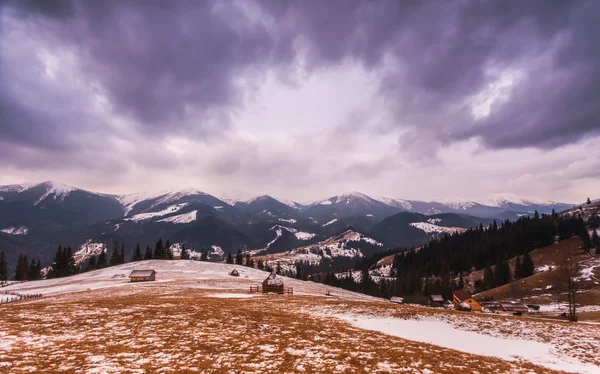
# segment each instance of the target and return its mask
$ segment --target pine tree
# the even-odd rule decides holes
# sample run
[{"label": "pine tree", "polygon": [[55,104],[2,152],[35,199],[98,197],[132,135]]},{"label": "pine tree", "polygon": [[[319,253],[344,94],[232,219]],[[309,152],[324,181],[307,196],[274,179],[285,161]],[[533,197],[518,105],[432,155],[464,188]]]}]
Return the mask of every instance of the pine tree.
[{"label": "pine tree", "polygon": [[25,281],[28,280],[29,268],[29,264],[27,258],[27,256],[21,254],[18,259],[15,277],[15,280],[21,281]]},{"label": "pine tree", "polygon": [[594,228],[590,239],[592,246],[595,248],[596,254],[600,254],[600,237],[598,234],[597,230]]},{"label": "pine tree", "polygon": [[97,268],[101,269],[107,266],[107,263],[106,252],[104,248],[100,253],[97,260]]},{"label": "pine tree", "polygon": [[139,243],[137,243],[136,246],[134,254],[132,261],[136,262],[142,260],[142,255]]},{"label": "pine tree", "polygon": [[251,256],[248,252],[245,257],[245,262],[244,262],[246,266],[251,266]]},{"label": "pine tree", "polygon": [[32,259],[31,264],[30,262],[29,267],[27,279],[31,281],[33,280],[37,280],[41,279],[41,265],[39,259],[36,263],[36,261]]},{"label": "pine tree", "polygon": [[484,277],[483,281],[485,290],[486,289],[490,289],[494,288],[494,284],[495,282],[494,278],[494,273],[491,267],[489,266],[485,268],[484,273]]},{"label": "pine tree", "polygon": [[540,216],[537,210],[535,210],[534,215],[534,219],[538,220],[540,217]]},{"label": "pine tree", "polygon": [[523,258],[521,270],[521,275],[523,278],[531,276],[534,274],[535,268],[534,264],[528,252],[527,251],[523,257]]},{"label": "pine tree", "polygon": [[122,244],[121,249],[121,251],[119,257],[119,263],[122,264],[126,262],[125,260],[125,256],[124,252],[125,248],[124,249],[124,244]]},{"label": "pine tree", "polygon": [[208,253],[207,251],[203,249],[202,251],[200,260],[203,261],[208,261],[209,258]]},{"label": "pine tree", "polygon": [[6,257],[6,256],[4,251],[0,252],[0,281],[4,281],[8,280],[8,269]]},{"label": "pine tree", "polygon": [[463,282],[462,271],[460,274],[458,285],[458,289],[463,289],[464,287],[464,280]]},{"label": "pine tree", "polygon": [[181,246],[181,252],[180,259],[183,260],[189,260],[190,258],[188,250],[185,248],[185,244],[182,243]]},{"label": "pine tree", "polygon": [[236,258],[235,263],[239,265],[243,265],[243,256],[240,251],[241,250],[238,250],[236,256]]},{"label": "pine tree", "polygon": [[110,261],[110,266],[113,266],[119,264],[120,259],[119,261],[118,243],[116,242],[115,242],[113,250],[111,254]]},{"label": "pine tree", "polygon": [[166,257],[166,253],[164,250],[163,241],[162,243],[162,238],[158,238],[160,239],[156,242],[154,252],[154,256],[153,254],[154,259],[165,259]]},{"label": "pine tree", "polygon": [[165,259],[172,260],[173,260],[173,257],[171,249],[171,245],[169,240],[167,240],[165,244]]},{"label": "pine tree", "polygon": [[150,245],[148,245],[145,252],[144,259],[145,260],[151,260],[153,257],[152,251],[150,247]]},{"label": "pine tree", "polygon": [[227,264],[233,264],[233,262],[234,262],[232,257],[231,252],[228,252],[228,255],[226,261]]},{"label": "pine tree", "polygon": [[519,256],[517,256],[515,260],[515,264],[514,275],[513,277],[516,281],[516,279],[520,279],[522,276],[522,268],[521,257]]},{"label": "pine tree", "polygon": [[73,256],[71,247],[69,245],[66,250],[65,260],[66,264],[66,270],[65,275],[68,276],[76,274],[78,272],[77,269]]},{"label": "pine tree", "polygon": [[588,206],[589,205],[591,204],[591,201],[589,197],[588,197],[586,202]]},{"label": "pine tree", "polygon": [[97,256],[91,256],[89,260],[87,265],[86,270],[87,271],[93,270],[97,268]]}]

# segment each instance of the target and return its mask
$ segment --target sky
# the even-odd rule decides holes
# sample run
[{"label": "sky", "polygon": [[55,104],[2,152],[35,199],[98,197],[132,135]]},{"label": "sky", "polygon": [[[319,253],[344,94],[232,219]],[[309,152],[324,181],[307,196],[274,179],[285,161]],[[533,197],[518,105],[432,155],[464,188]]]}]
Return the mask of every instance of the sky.
[{"label": "sky", "polygon": [[94,191],[122,193],[191,187],[222,197],[246,197],[265,194],[302,201],[317,199],[357,190],[369,195],[423,200],[480,199],[505,192],[561,202],[577,202],[600,197],[600,22],[600,1],[359,1],[349,0],[105,1],[7,0],[0,3],[0,185],[53,180]]}]

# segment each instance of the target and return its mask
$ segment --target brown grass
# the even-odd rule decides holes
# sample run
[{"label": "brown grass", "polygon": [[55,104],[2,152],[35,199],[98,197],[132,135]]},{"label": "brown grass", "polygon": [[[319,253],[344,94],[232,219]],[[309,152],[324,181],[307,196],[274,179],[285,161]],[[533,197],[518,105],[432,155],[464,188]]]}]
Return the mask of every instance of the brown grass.
[{"label": "brown grass", "polygon": [[[505,361],[495,358],[473,355],[355,328],[340,320],[322,315],[336,312],[381,313],[404,318],[427,314],[463,315],[457,312],[444,312],[378,302],[369,303],[320,297],[284,296],[268,296],[249,299],[223,299],[208,297],[208,291],[171,286],[156,288],[146,287],[144,292],[121,289],[110,292],[98,291],[60,296],[0,306],[0,340],[14,342],[10,348],[0,348],[0,372],[69,372],[246,372],[269,373],[275,372],[344,373],[379,372],[422,372],[426,369],[438,373],[490,372],[532,372],[541,373],[553,371],[521,361]],[[482,318],[469,314],[469,318]]]}]

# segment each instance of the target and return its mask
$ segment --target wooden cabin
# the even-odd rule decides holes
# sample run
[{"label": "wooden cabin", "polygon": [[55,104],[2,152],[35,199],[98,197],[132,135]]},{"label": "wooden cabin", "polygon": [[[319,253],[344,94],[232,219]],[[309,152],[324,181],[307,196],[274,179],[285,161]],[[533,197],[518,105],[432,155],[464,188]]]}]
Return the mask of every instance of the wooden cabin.
[{"label": "wooden cabin", "polygon": [[526,313],[529,311],[529,307],[522,303],[513,301],[503,301],[498,303],[501,311],[512,313],[521,314]]},{"label": "wooden cabin", "polygon": [[155,281],[155,277],[156,273],[154,270],[134,270],[130,273],[129,277],[131,282],[132,282]]},{"label": "wooden cabin", "polygon": [[443,295],[430,295],[429,300],[429,306],[434,307],[443,307],[444,305],[444,298],[441,296]]},{"label": "wooden cabin", "polygon": [[277,275],[275,271],[272,271],[270,275],[263,281],[262,288],[262,293],[269,293],[269,292],[282,294],[285,292],[284,288],[283,277]]},{"label": "wooden cabin", "polygon": [[471,294],[463,289],[459,290],[453,291],[453,299],[455,308],[461,310],[467,308],[462,307],[461,304],[465,304],[469,306],[471,311],[482,311],[482,306],[478,301],[473,298]]},{"label": "wooden cabin", "polygon": [[239,271],[238,273],[237,269],[233,269],[229,274],[231,276],[237,276],[235,277],[239,276]]}]

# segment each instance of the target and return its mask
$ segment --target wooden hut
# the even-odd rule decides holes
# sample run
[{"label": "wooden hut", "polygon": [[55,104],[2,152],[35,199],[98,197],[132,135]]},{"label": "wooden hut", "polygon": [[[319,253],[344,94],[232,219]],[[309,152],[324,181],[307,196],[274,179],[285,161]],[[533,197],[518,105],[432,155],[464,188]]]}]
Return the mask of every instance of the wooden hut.
[{"label": "wooden hut", "polygon": [[443,295],[430,295],[429,300],[429,306],[434,307],[443,307],[444,303],[444,298],[441,296]]},{"label": "wooden hut", "polygon": [[237,269],[233,269],[229,274],[229,275],[233,276],[237,276],[235,277],[239,276],[239,271],[238,273]]},{"label": "wooden hut", "polygon": [[132,282],[155,281],[155,277],[156,273],[154,270],[133,270],[129,276],[131,282]]},{"label": "wooden hut", "polygon": [[520,314],[526,313],[529,311],[529,307],[526,305],[522,303],[513,301],[501,301],[503,302],[499,302],[500,309],[505,312]]},{"label": "wooden hut", "polygon": [[272,271],[270,275],[263,281],[262,288],[262,293],[269,293],[269,292],[282,294],[285,292],[284,288],[283,277],[277,275],[275,271]]},{"label": "wooden hut", "polygon": [[469,306],[471,311],[482,311],[482,307],[477,300],[474,299],[471,294],[463,289],[453,291],[453,296],[455,308],[461,310],[467,310],[466,306]]}]

